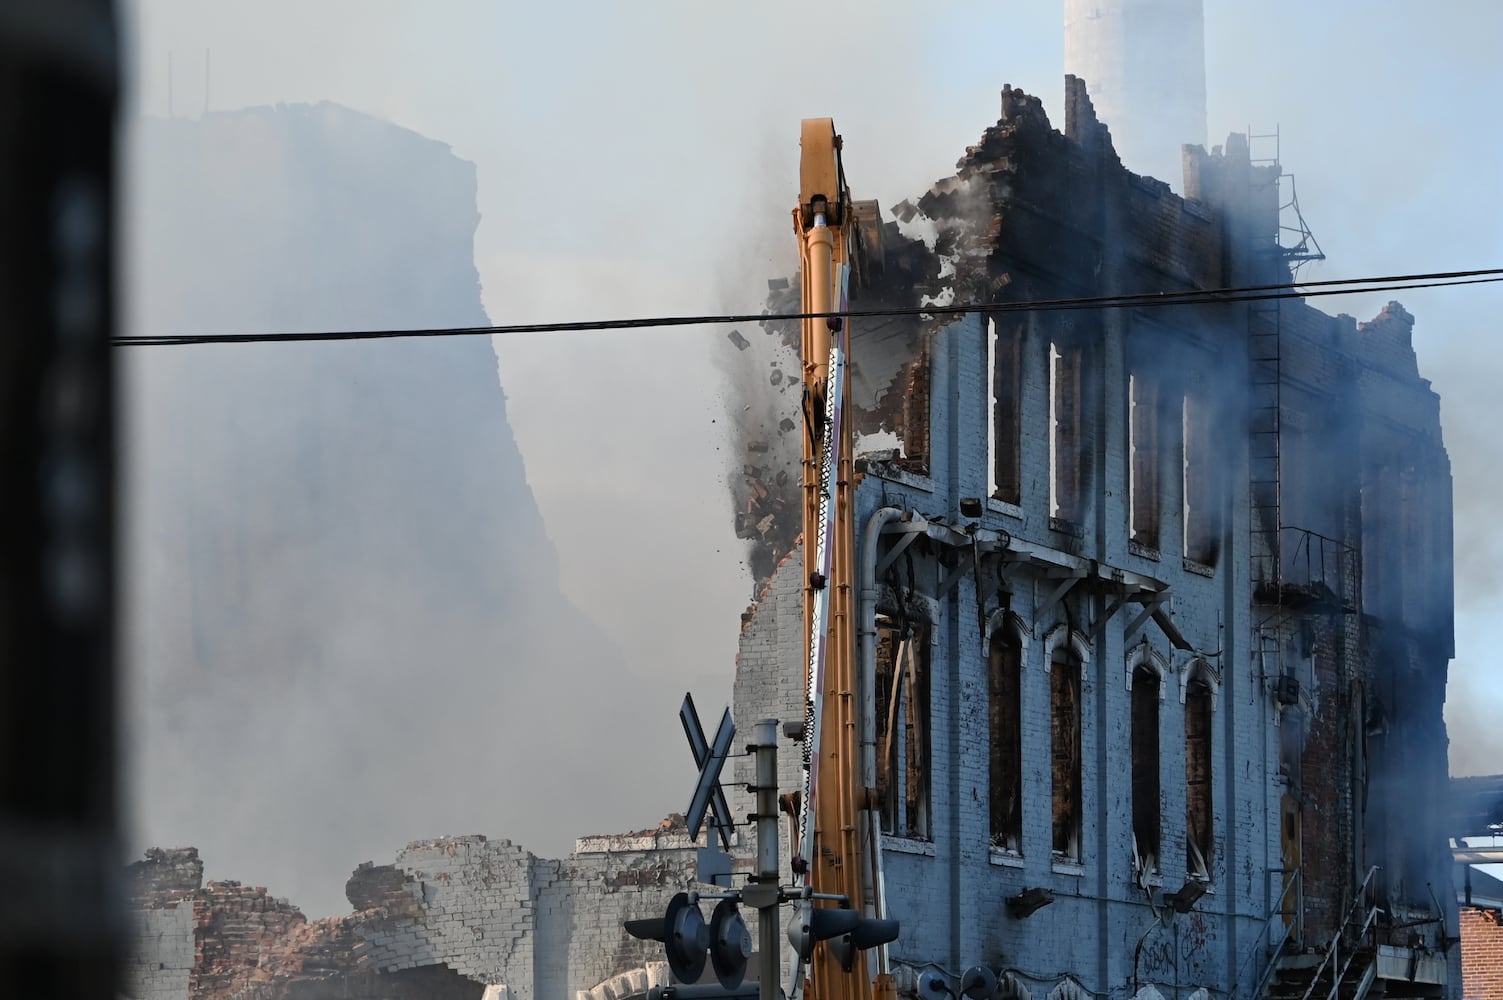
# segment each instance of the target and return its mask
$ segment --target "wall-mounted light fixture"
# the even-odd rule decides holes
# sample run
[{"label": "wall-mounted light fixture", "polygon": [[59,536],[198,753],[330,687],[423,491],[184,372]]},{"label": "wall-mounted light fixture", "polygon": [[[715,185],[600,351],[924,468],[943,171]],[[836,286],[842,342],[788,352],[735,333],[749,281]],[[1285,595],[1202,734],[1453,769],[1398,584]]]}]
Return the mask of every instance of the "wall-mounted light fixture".
[{"label": "wall-mounted light fixture", "polygon": [[1010,915],[1016,919],[1023,919],[1054,901],[1053,893],[1047,889],[1036,887],[1024,888],[1019,894],[1009,897],[1005,901]]},{"label": "wall-mounted light fixture", "polygon": [[1164,894],[1164,902],[1168,904],[1174,912],[1183,914],[1189,912],[1200,898],[1206,894],[1207,888],[1203,882],[1191,878],[1176,892]]}]

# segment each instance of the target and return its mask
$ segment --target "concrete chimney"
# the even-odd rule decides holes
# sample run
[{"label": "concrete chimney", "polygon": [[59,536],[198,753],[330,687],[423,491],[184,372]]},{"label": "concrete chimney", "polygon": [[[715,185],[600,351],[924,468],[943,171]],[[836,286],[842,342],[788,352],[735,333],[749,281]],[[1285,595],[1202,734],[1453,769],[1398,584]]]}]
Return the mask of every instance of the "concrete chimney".
[{"label": "concrete chimney", "polygon": [[1065,0],[1065,72],[1084,79],[1097,115],[1109,127],[1116,150],[1128,168],[1166,181],[1177,191],[1182,189],[1181,144],[1206,144],[1206,99],[1203,0]]}]

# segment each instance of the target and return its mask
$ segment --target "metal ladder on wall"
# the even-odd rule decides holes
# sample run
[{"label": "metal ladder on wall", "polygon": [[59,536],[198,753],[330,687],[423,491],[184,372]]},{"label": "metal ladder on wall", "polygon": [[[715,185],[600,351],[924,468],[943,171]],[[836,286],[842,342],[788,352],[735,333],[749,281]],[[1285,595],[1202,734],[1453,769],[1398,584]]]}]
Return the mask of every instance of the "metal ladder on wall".
[{"label": "metal ladder on wall", "polygon": [[[1255,628],[1253,652],[1262,668],[1264,682],[1283,676],[1283,603],[1284,593],[1281,438],[1282,336],[1280,299],[1249,303],[1247,309],[1247,344],[1249,383],[1249,424],[1250,582],[1255,602],[1273,609]],[[1264,134],[1254,134],[1250,126],[1247,131],[1250,161],[1253,166],[1274,166],[1281,176],[1279,130]],[[1253,234],[1253,250],[1256,257],[1272,259],[1281,255],[1279,228],[1271,232]],[[1255,146],[1271,144],[1273,157],[1256,157]],[[1250,203],[1257,193],[1250,189],[1248,195]]]},{"label": "metal ladder on wall", "polygon": [[1250,521],[1253,586],[1255,595],[1267,593],[1273,598],[1263,603],[1277,603],[1282,589],[1282,564],[1280,538],[1282,527],[1281,454],[1281,332],[1279,302],[1252,303],[1248,309],[1249,427]]}]

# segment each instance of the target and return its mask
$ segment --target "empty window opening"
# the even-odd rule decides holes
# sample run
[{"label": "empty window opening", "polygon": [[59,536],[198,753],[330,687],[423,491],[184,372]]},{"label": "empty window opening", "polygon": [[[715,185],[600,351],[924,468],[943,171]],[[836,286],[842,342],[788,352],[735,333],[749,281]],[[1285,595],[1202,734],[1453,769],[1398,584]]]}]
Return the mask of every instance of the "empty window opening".
[{"label": "empty window opening", "polygon": [[876,692],[877,790],[882,807],[882,829],[887,834],[916,839],[930,840],[930,736],[929,633],[926,625],[917,622],[904,629],[897,620],[879,616],[875,679]]},{"label": "empty window opening", "polygon": [[1206,680],[1197,674],[1189,682],[1185,700],[1186,819],[1187,863],[1188,875],[1208,880],[1213,857],[1212,788],[1212,718],[1213,692]]},{"label": "empty window opening", "polygon": [[1060,859],[1074,861],[1081,860],[1081,811],[1082,807],[1081,742],[1081,684],[1082,660],[1066,640],[1054,649],[1051,659],[1051,730],[1053,854]]},{"label": "empty window opening", "polygon": [[1140,375],[1132,375],[1129,382],[1129,443],[1130,449],[1129,476],[1130,540],[1142,546],[1156,550],[1160,547],[1160,499],[1158,401],[1158,385]]},{"label": "empty window opening", "polygon": [[931,440],[930,407],[932,380],[931,354],[927,342],[924,349],[906,368],[901,406],[902,426],[900,434],[903,444],[902,467],[921,475],[928,475]]},{"label": "empty window opening", "polygon": [[1082,412],[1081,348],[1053,343],[1050,352],[1050,416],[1051,516],[1078,525],[1083,519],[1084,480],[1085,470]]},{"label": "empty window opening", "polygon": [[992,846],[1016,854],[1021,854],[1022,821],[1021,640],[1006,624],[992,634],[989,647],[988,685],[990,749],[990,833]]},{"label": "empty window opening", "polygon": [[1131,698],[1131,789],[1135,864],[1139,874],[1152,875],[1159,873],[1161,818],[1159,716],[1162,687],[1158,671],[1140,663],[1133,671]]},{"label": "empty window opening", "polygon": [[1187,394],[1183,403],[1183,503],[1184,557],[1208,567],[1216,564],[1219,533],[1219,507],[1211,444],[1213,440],[1211,410],[1203,397]]},{"label": "empty window opening", "polygon": [[992,402],[991,418],[988,423],[988,452],[991,457],[991,473],[990,494],[995,499],[1016,505],[1021,504],[1021,465],[1020,458],[1021,386],[1020,363],[1022,333],[1019,321],[1004,318],[1000,325],[996,320],[989,321],[988,343],[988,396]]}]

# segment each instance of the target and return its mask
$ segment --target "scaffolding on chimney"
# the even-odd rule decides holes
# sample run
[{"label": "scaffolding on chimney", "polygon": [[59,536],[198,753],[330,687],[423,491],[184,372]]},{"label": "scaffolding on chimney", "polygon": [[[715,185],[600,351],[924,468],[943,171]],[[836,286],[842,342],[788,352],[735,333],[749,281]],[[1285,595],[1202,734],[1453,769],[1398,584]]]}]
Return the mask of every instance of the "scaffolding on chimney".
[{"label": "scaffolding on chimney", "polygon": [[[1277,168],[1276,181],[1279,187],[1279,218],[1277,231],[1272,235],[1272,248],[1290,267],[1292,277],[1297,277],[1300,268],[1313,261],[1324,261],[1326,257],[1305,219],[1299,206],[1295,175],[1281,170],[1281,128],[1276,125],[1272,133],[1255,134],[1248,128],[1248,143],[1251,164],[1255,166],[1272,166]],[[1256,144],[1260,144],[1265,151],[1271,145],[1272,156],[1252,156]],[[1287,200],[1283,193],[1287,187]]]}]

